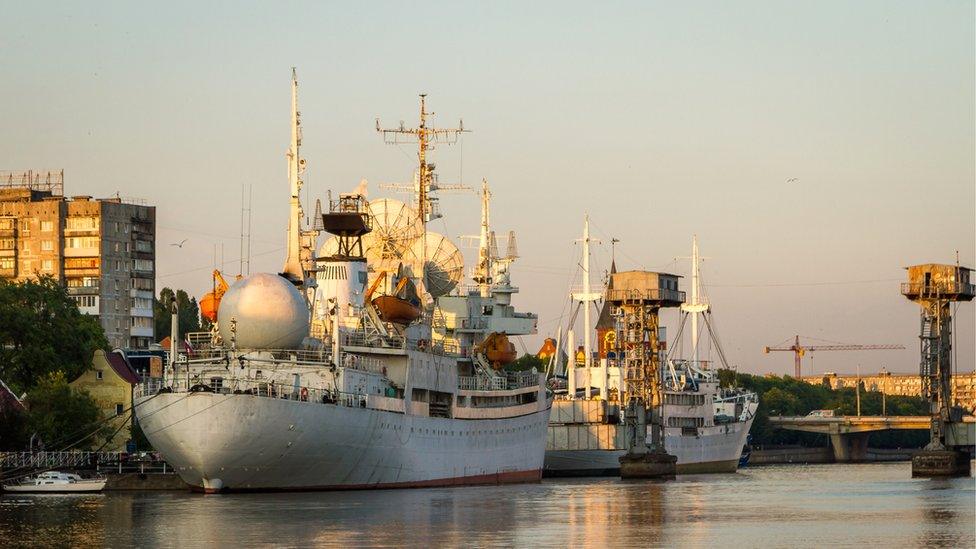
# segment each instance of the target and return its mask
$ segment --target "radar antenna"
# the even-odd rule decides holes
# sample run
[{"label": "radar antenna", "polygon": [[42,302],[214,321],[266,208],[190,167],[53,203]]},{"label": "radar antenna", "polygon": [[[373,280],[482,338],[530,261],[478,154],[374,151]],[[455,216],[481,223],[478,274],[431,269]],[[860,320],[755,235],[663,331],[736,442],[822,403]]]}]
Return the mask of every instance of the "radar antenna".
[{"label": "radar antenna", "polygon": [[[459,121],[458,127],[444,129],[427,126],[427,117],[436,113],[426,111],[426,94],[420,94],[420,125],[414,128],[407,128],[403,122],[396,128],[382,128],[377,117],[376,122],[376,130],[383,134],[385,144],[418,143],[419,172],[413,189],[416,195],[418,217],[425,226],[428,221],[439,216],[435,209],[436,199],[429,194],[440,189],[462,189],[462,186],[439,186],[434,175],[435,165],[428,162],[428,152],[434,150],[434,144],[439,143],[452,144],[456,143],[460,134],[468,132],[463,125],[463,120]],[[404,190],[407,186],[394,183],[391,188]]]}]

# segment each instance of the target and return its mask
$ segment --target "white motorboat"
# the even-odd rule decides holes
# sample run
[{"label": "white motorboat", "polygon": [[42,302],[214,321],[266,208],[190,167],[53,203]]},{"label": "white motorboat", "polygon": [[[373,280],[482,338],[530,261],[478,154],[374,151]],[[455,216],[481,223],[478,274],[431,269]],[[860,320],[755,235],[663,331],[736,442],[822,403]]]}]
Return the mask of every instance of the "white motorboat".
[{"label": "white motorboat", "polygon": [[101,492],[105,487],[106,479],[84,479],[77,474],[54,471],[49,471],[40,474],[35,477],[30,477],[20,483],[3,485],[3,491],[7,492],[28,493],[84,493]]}]

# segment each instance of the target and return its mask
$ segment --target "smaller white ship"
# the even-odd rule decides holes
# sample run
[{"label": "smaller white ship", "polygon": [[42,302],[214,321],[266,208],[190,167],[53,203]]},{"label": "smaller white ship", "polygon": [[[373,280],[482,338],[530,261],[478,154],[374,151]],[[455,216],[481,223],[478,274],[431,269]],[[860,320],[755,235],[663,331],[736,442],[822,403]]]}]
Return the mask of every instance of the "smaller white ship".
[{"label": "smaller white ship", "polygon": [[[722,387],[711,361],[701,359],[700,335],[706,332],[723,368],[729,369],[722,347],[713,329],[710,306],[704,298],[700,281],[698,247],[696,238],[693,242],[691,301],[686,303],[676,275],[638,272],[617,273],[612,265],[605,295],[613,291],[614,279],[656,277],[655,291],[681,306],[680,325],[666,355],[662,351],[660,376],[661,398],[657,410],[661,418],[661,434],[665,451],[676,457],[677,474],[731,473],[736,471],[758,406],[758,399],[754,393],[734,387]],[[599,358],[590,353],[589,303],[603,299],[604,293],[590,292],[588,250],[590,239],[587,219],[582,240],[584,289],[574,295],[584,312],[584,343],[582,357],[574,350],[566,369],[567,390],[565,396],[554,401],[549,425],[544,467],[544,476],[614,476],[619,474],[619,460],[629,446],[619,395],[626,390],[627,382],[623,373],[623,353],[615,353],[617,338],[627,334],[606,300],[596,325]],[[673,357],[674,351],[682,349],[681,339],[690,318],[691,359]],[[574,349],[573,334],[569,331],[570,349]],[[663,327],[658,330],[662,341],[666,339]],[[558,342],[552,358],[559,357]],[[654,436],[649,426],[647,438]],[[585,389],[579,390],[579,379]]]},{"label": "smaller white ship", "polygon": [[3,491],[7,492],[28,493],[84,493],[101,492],[105,487],[106,479],[84,479],[77,474],[54,471],[47,471],[36,476],[28,478],[20,483],[3,485]]}]

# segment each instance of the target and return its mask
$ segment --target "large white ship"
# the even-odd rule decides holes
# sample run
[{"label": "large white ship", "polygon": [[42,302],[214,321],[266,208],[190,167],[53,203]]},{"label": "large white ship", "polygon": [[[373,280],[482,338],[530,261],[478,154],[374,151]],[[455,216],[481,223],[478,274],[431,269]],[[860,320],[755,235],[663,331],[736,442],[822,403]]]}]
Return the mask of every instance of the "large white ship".
[{"label": "large white ship", "polygon": [[[448,240],[427,230],[427,222],[437,215],[430,192],[438,188],[426,156],[428,141],[459,131],[428,128],[423,96],[420,127],[385,131],[393,135],[411,134],[421,144],[414,206],[388,199],[368,201],[363,188],[330,201],[327,213],[321,215],[317,204],[314,227],[302,227],[300,133],[297,104],[297,80],[292,76],[292,140],[288,156],[291,197],[287,259],[282,274],[250,274],[211,296],[218,326],[181,356],[175,346],[163,375],[136,388],[136,417],[151,444],[190,486],[203,491],[386,488],[535,481],[541,478],[546,431],[552,398],[541,372],[507,372],[503,366],[513,359],[514,348],[505,336],[535,333],[537,317],[513,311],[507,266],[515,257],[498,257],[488,222],[488,191],[484,188],[480,257],[473,289],[458,287],[463,267],[457,248]],[[319,228],[335,235],[315,254],[315,241]]]},{"label": "large white ship", "polygon": [[[679,292],[675,275],[637,272],[617,274],[614,266],[609,275],[607,293],[611,292],[615,276],[647,275],[660,280],[660,293],[671,293],[674,303],[681,303],[681,326],[662,362],[661,380],[661,401],[655,409],[660,421],[664,451],[677,457],[676,470],[677,474],[736,472],[758,404],[756,395],[736,388],[721,388],[716,371],[710,369],[710,360],[701,360],[700,335],[703,326],[722,364],[726,366],[723,351],[709,319],[710,307],[703,299],[698,267],[697,240],[693,241],[691,302],[684,303],[684,292]],[[584,315],[584,344],[582,353],[572,352],[566,369],[567,391],[554,402],[548,433],[544,472],[548,476],[594,476],[619,474],[619,459],[630,447],[618,397],[626,388],[626,381],[621,374],[622,365],[613,343],[622,328],[606,301],[595,327],[600,347],[596,357],[590,350],[588,313]],[[589,232],[587,219],[583,237],[584,288],[573,295],[586,313],[590,302],[600,300],[604,294],[589,292]],[[682,359],[672,355],[682,347],[681,340],[689,317],[691,321],[691,359]],[[663,326],[659,331],[661,340],[667,340]],[[648,439],[653,438],[652,427],[648,426]],[[570,348],[575,347],[569,331]]]}]

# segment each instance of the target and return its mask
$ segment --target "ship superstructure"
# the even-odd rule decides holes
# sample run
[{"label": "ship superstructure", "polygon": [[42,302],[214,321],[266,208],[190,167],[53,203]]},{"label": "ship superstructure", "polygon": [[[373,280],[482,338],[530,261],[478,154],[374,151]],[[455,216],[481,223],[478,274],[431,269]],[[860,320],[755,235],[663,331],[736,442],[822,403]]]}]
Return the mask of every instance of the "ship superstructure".
[{"label": "ship superstructure", "polygon": [[[509,279],[491,284],[497,291],[461,295],[456,289],[463,268],[457,248],[446,238],[426,230],[431,209],[427,149],[430,137],[444,134],[426,126],[423,95],[419,130],[421,187],[416,208],[388,199],[369,201],[362,190],[330,199],[327,212],[316,215],[314,229],[301,228],[300,177],[305,164],[298,154],[297,82],[293,80],[292,146],[288,155],[292,206],[289,222],[288,256],[283,273],[245,276],[223,291],[216,306],[217,330],[196,340],[192,353],[175,359],[160,379],[149,380],[136,391],[137,418],[150,442],[190,485],[204,491],[402,487],[531,481],[540,479],[551,399],[542,372],[506,372],[508,334],[533,333],[536,317],[513,312]],[[439,323],[446,299],[450,310],[466,311],[460,332]],[[317,228],[334,235],[314,254]]]}]

